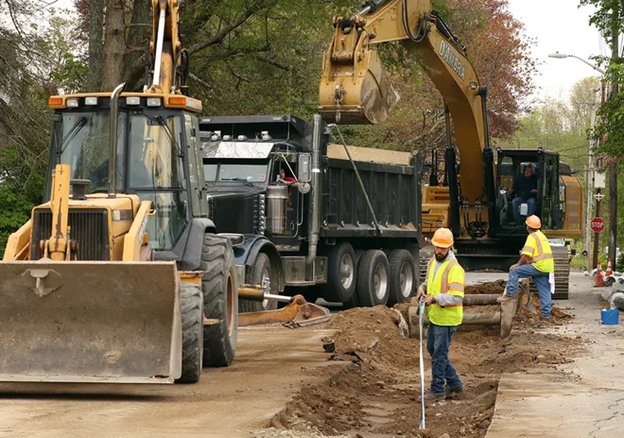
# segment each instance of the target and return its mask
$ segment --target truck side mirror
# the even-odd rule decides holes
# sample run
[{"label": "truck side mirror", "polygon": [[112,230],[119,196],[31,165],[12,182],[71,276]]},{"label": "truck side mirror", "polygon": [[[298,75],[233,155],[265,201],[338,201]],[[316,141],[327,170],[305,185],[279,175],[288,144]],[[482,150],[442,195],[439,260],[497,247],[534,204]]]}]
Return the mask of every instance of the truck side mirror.
[{"label": "truck side mirror", "polygon": [[311,155],[308,153],[300,153],[298,161],[298,170],[297,181],[304,183],[309,183],[311,180]]}]

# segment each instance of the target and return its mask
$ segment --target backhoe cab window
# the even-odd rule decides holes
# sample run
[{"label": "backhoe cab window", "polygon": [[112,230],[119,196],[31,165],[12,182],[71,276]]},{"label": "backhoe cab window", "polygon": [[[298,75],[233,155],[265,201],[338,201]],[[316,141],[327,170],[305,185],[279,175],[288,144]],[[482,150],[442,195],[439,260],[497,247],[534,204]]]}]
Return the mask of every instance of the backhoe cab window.
[{"label": "backhoe cab window", "polygon": [[[76,113],[63,113],[61,122],[55,124],[55,129],[53,135],[53,153],[55,157],[55,164],[68,164],[71,168],[71,179],[87,179],[91,181],[91,185],[87,189],[87,193],[108,191],[108,165],[110,146],[109,138],[110,126],[110,117],[107,111],[100,112]],[[127,115],[121,112],[118,120],[117,173],[117,189],[122,190],[124,183],[125,166],[123,158],[126,146],[125,138]]]},{"label": "backhoe cab window", "polygon": [[172,117],[152,116],[145,114],[139,114],[130,116],[130,160],[129,187],[133,189],[184,188],[185,181],[183,159],[184,152],[180,143],[180,124],[179,117]]},{"label": "backhoe cab window", "polygon": [[188,220],[186,182],[184,171],[184,149],[181,143],[182,122],[180,116],[167,116],[138,113],[130,116],[129,140],[130,144],[128,182],[129,190],[137,193],[142,200],[151,200],[156,214],[150,217],[147,228],[152,248],[156,250],[169,250],[174,246],[187,224]]}]

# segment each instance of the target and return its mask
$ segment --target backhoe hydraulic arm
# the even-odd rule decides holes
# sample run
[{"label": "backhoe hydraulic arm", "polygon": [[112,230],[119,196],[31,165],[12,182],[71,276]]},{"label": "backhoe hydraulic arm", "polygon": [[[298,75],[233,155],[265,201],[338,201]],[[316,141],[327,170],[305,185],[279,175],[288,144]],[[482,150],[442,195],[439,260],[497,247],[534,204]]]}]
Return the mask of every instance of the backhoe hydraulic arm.
[{"label": "backhoe hydraulic arm", "polygon": [[153,19],[152,36],[149,46],[149,76],[147,82],[147,92],[166,94],[172,93],[188,95],[188,85],[189,59],[188,54],[180,42],[178,25],[179,19],[179,0],[152,0],[152,9]]}]

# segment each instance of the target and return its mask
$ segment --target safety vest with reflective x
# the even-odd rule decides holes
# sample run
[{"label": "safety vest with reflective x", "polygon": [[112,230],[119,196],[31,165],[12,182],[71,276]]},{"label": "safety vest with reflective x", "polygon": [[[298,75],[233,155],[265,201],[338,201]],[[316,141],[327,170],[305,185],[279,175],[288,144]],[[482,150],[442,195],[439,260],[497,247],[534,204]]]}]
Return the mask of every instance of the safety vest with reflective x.
[{"label": "safety vest with reflective x", "polygon": [[529,257],[529,263],[533,265],[538,271],[545,273],[550,273],[554,272],[554,261],[551,248],[547,238],[540,230],[529,234],[522,250],[521,254]]},{"label": "safety vest with reflective x", "polygon": [[[435,297],[442,293],[446,293],[463,298],[464,296],[465,274],[464,270],[455,259],[444,261],[435,273],[434,266],[435,259],[433,257],[429,264],[427,283],[427,294]],[[459,304],[447,305],[443,307],[436,303],[432,303],[427,309],[428,318],[434,324],[442,326],[457,326],[462,323],[463,315],[463,305]]]}]

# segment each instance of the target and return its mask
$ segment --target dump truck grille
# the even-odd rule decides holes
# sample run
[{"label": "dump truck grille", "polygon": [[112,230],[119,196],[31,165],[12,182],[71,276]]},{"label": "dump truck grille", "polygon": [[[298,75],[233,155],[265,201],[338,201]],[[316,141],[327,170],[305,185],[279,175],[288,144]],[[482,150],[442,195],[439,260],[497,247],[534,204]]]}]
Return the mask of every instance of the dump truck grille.
[{"label": "dump truck grille", "polygon": [[[107,210],[103,209],[70,209],[68,223],[70,230],[70,239],[77,243],[77,250],[78,260],[85,261],[103,261],[110,260],[110,251]],[[52,214],[50,209],[36,209],[34,215],[31,254],[31,260],[38,260],[43,256],[39,242],[51,238]]]}]

